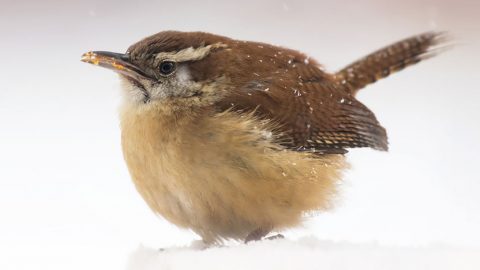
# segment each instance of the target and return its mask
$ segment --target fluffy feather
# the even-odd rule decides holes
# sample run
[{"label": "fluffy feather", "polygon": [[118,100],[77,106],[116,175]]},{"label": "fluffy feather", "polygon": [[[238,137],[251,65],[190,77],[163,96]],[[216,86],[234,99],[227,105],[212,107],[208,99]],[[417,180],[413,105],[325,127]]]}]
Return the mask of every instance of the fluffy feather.
[{"label": "fluffy feather", "polygon": [[204,241],[210,243],[217,242],[224,238],[243,239],[251,232],[259,228],[272,229],[281,229],[298,225],[306,211],[316,211],[328,208],[343,169],[347,166],[342,155],[311,156],[312,154],[285,150],[274,142],[275,136],[270,135],[275,128],[267,122],[257,119],[251,114],[240,115],[236,112],[228,111],[220,113],[210,112],[176,112],[164,109],[170,105],[165,103],[160,106],[151,106],[146,109],[125,105],[121,118],[122,128],[122,142],[125,159],[137,189],[146,200],[151,209],[179,227],[189,228],[203,237]]}]

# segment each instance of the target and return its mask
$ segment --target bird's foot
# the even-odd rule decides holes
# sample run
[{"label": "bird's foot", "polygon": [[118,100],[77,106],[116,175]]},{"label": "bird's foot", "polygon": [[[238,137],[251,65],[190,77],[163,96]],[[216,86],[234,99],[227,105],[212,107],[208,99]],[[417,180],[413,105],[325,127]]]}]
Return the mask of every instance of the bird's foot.
[{"label": "bird's foot", "polygon": [[271,228],[267,229],[263,228],[259,228],[249,233],[244,242],[247,243],[252,241],[269,240],[282,239],[285,237],[281,234],[273,235],[274,236],[265,237],[271,230]]},{"label": "bird's foot", "polygon": [[266,237],[265,236],[264,240],[272,240],[283,239],[285,238],[284,235],[280,234],[277,234],[272,236]]},{"label": "bird's foot", "polygon": [[269,229],[259,228],[258,228],[247,235],[244,242],[247,243],[253,241],[259,241],[271,231]]}]

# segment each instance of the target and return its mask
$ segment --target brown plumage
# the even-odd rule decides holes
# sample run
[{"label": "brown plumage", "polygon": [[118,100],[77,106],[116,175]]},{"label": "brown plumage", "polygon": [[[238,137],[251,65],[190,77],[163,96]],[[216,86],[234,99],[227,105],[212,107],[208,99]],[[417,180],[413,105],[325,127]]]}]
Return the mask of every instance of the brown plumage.
[{"label": "brown plumage", "polygon": [[356,92],[364,86],[434,54],[433,48],[445,39],[443,34],[427,33],[391,45],[356,62],[335,74],[326,73],[316,61],[299,52],[262,43],[240,41],[205,33],[187,33],[170,31],[156,34],[131,46],[125,55],[105,52],[91,52],[84,55],[84,61],[113,69],[121,74],[123,90],[126,96],[121,115],[123,149],[125,158],[136,187],[153,210],[178,226],[192,229],[208,243],[218,242],[225,238],[257,240],[272,230],[278,230],[298,225],[304,213],[328,209],[342,171],[347,167],[343,155],[348,148],[369,147],[380,150],[388,150],[386,130],[380,125],[372,112],[355,98]]},{"label": "brown plumage", "polygon": [[[350,93],[354,95],[361,89],[367,85],[373,83],[382,78],[384,78],[395,72],[399,71],[408,66],[412,65],[436,55],[444,46],[437,47],[449,40],[446,33],[430,32],[408,38],[381,49],[347,66],[335,74],[335,78],[337,83],[349,89]],[[432,46],[438,46],[433,49]]]}]

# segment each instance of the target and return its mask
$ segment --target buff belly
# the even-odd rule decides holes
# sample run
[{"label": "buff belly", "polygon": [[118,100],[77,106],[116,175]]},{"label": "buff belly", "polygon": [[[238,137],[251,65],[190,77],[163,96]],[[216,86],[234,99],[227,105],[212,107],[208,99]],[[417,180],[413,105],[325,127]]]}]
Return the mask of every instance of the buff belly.
[{"label": "buff belly", "polygon": [[239,116],[232,112],[220,113],[199,119],[174,115],[163,115],[157,111],[131,112],[127,111],[122,114],[122,144],[125,160],[136,187],[151,209],[175,225],[192,230],[200,235],[207,243],[218,242],[225,238],[244,239],[249,233],[258,228],[281,229],[295,226],[299,224],[305,212],[323,210],[329,207],[342,171],[346,166],[343,156],[339,155],[314,156],[310,154],[286,150],[275,144],[272,138],[268,123],[257,120],[249,115],[244,115],[239,122]]}]

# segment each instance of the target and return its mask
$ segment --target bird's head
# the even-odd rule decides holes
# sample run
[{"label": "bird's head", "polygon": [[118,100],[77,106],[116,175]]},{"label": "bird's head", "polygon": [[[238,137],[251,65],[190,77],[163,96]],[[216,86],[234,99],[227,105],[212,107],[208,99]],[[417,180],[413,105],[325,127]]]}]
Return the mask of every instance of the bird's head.
[{"label": "bird's head", "polygon": [[146,104],[166,102],[188,103],[188,104],[213,102],[228,87],[229,81],[225,67],[230,54],[226,52],[230,39],[205,33],[194,32],[190,33],[167,31],[146,38],[134,44],[124,53],[115,53],[103,51],[94,51],[86,53],[82,56],[82,61],[108,68],[120,74],[123,90],[126,96],[126,101],[138,104]]}]

